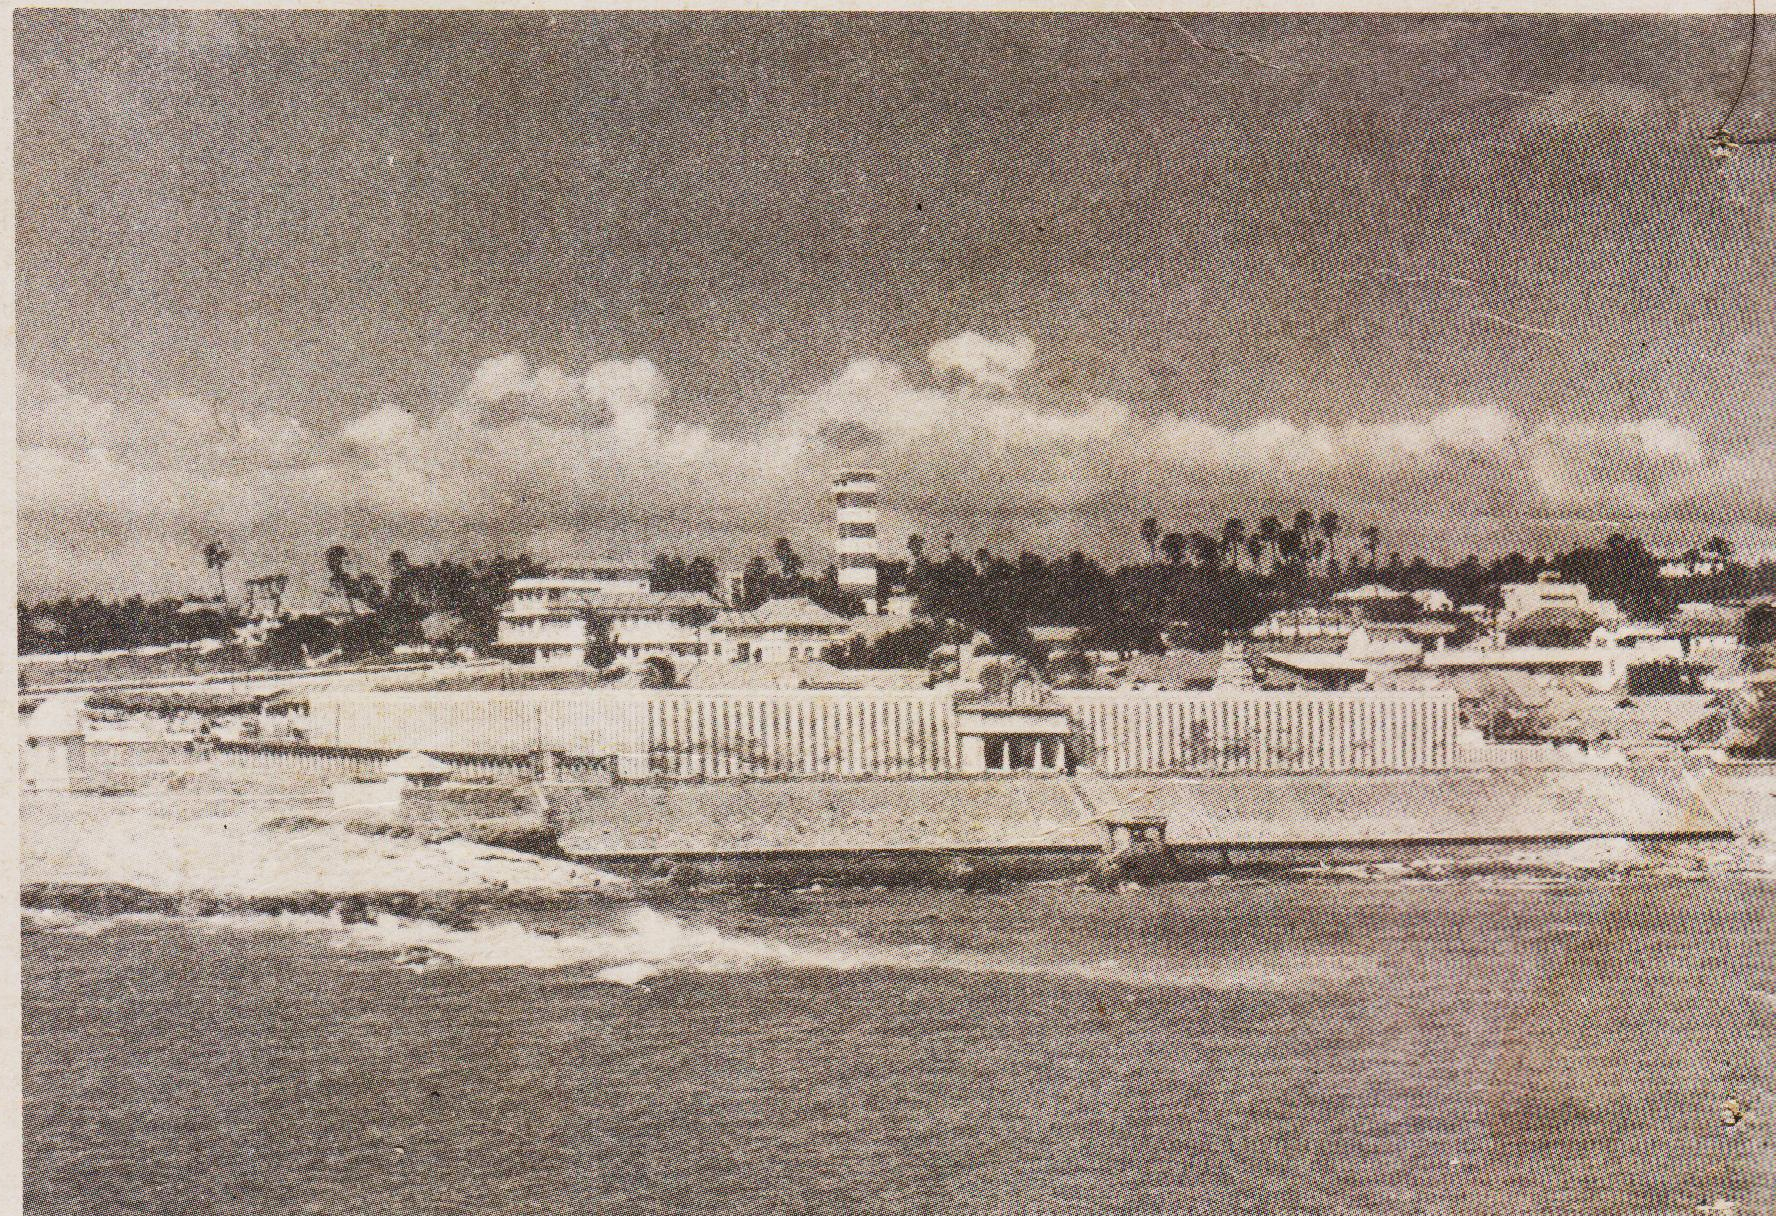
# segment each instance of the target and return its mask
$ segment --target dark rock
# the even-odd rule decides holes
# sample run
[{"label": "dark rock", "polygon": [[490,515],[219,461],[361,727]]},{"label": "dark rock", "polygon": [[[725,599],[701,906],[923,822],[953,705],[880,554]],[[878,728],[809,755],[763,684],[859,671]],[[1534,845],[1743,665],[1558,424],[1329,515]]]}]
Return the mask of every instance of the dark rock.
[{"label": "dark rock", "polygon": [[259,826],[265,831],[294,833],[322,829],[330,826],[325,820],[305,815],[287,815],[271,818]]}]

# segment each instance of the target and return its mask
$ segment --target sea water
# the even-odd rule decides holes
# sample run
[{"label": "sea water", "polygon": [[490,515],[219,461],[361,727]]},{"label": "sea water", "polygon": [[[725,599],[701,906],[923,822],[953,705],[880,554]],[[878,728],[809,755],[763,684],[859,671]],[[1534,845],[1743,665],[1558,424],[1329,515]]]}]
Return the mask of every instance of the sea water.
[{"label": "sea water", "polygon": [[[1749,875],[1690,880],[1647,874],[1521,884],[1497,879],[1201,882],[1114,893],[1044,884],[980,893],[911,890],[745,893],[515,902],[469,926],[380,913],[359,924],[316,915],[173,917],[31,912],[23,945],[26,1204],[31,1213],[751,1214],[804,1213],[1687,1213],[1719,1199],[1773,1211],[1769,1127],[1776,1100],[1776,886]],[[1736,1096],[1755,1116],[1728,1126],[1719,1113]]]}]

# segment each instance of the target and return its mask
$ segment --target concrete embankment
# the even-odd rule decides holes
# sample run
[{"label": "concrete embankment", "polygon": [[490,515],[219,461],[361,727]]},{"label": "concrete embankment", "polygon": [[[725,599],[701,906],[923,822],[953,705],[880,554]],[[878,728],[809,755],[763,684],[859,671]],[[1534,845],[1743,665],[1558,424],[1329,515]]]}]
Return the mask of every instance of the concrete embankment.
[{"label": "concrete embankment", "polygon": [[623,783],[603,788],[554,786],[550,794],[565,853],[583,857],[816,851],[1087,849],[1104,843],[1104,819],[1131,812],[1165,819],[1169,844],[1206,848],[1275,848],[1384,842],[1500,841],[1618,836],[1655,837],[1721,834],[1726,827],[1675,771],[1560,771],[1244,778],[982,778],[903,780]]},{"label": "concrete embankment", "polygon": [[[406,823],[427,858],[480,841],[546,853],[633,874],[670,876],[689,882],[981,884],[1078,874],[1092,864],[1108,841],[1107,820],[1136,816],[1162,823],[1178,876],[1289,871],[1290,867],[1396,865],[1427,857],[1504,856],[1508,851],[1599,838],[1657,841],[1703,840],[1733,833],[1765,842],[1776,823],[1776,771],[1745,767],[1689,775],[1670,765],[1635,769],[1558,769],[1424,773],[1199,777],[990,776],[916,779],[779,779],[549,784],[544,806],[524,794],[525,824],[547,828],[536,839],[559,837],[559,851],[516,836],[483,837],[480,822],[454,818],[435,842],[421,825]],[[336,819],[313,794],[313,774],[246,771],[219,757],[132,773],[143,785],[132,797],[58,799],[63,815],[77,806],[107,822],[149,806],[183,815],[230,814],[257,805],[268,826],[280,814]],[[414,846],[386,837],[376,848],[408,851]],[[108,865],[104,877],[131,881]],[[66,875],[58,864],[45,877]]]}]

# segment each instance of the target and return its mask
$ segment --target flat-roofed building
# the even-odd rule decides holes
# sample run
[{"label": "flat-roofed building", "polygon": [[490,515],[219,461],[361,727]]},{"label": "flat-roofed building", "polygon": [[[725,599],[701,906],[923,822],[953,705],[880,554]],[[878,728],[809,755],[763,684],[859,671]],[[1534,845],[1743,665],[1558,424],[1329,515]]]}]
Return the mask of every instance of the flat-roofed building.
[{"label": "flat-roofed building", "polygon": [[1591,615],[1604,624],[1621,619],[1621,613],[1613,601],[1593,600],[1586,584],[1560,581],[1558,573],[1546,572],[1532,583],[1507,583],[1500,586],[1502,606],[1497,623],[1502,627],[1508,627],[1517,621],[1539,611],[1551,609],[1562,609]]},{"label": "flat-roofed building", "polygon": [[1346,638],[1362,623],[1355,611],[1345,607],[1328,608],[1309,606],[1279,610],[1251,630],[1252,637],[1263,640],[1297,640],[1309,638]]},{"label": "flat-roofed building", "polygon": [[1536,646],[1530,645],[1441,649],[1425,654],[1422,661],[1424,668],[1449,675],[1483,671],[1518,671],[1541,675],[1577,677],[1600,691],[1623,685],[1629,668],[1636,665],[1682,660],[1682,645],[1670,640],[1650,640],[1631,645]]},{"label": "flat-roofed building", "polygon": [[[714,598],[701,592],[656,592],[648,590],[605,590],[576,585],[583,580],[520,579],[521,583],[542,584],[521,588],[518,583],[501,614],[497,644],[520,659],[540,666],[583,667],[606,644],[620,657],[649,657],[653,654],[700,656],[696,649],[673,649],[701,645],[696,630],[713,619],[720,606]],[[627,645],[634,653],[624,654],[618,647]]]}]

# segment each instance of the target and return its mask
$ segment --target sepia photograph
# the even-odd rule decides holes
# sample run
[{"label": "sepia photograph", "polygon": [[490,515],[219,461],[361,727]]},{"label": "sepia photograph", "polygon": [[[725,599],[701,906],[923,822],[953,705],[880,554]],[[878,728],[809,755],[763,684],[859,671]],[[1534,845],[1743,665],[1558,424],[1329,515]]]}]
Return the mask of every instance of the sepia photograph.
[{"label": "sepia photograph", "polygon": [[1709,12],[696,11],[16,8],[11,11],[21,1127],[25,1216],[1758,1216],[1776,1215],[1776,14]]}]

